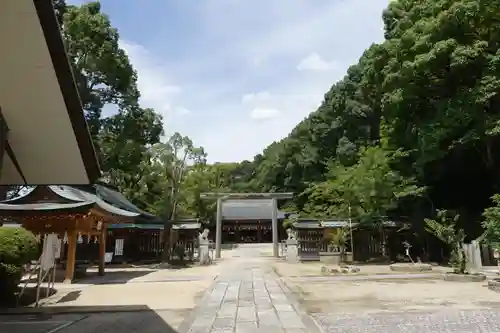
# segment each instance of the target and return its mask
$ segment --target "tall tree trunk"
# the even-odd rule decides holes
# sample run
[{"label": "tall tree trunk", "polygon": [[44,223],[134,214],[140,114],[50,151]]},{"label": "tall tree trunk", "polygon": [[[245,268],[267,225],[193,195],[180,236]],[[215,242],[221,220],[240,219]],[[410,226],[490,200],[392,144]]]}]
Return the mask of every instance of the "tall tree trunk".
[{"label": "tall tree trunk", "polygon": [[[172,199],[170,204],[171,206],[168,210],[164,223],[163,243],[164,247],[162,255],[162,262],[168,262],[170,261],[173,244],[171,244],[171,236],[172,224],[175,220],[176,214],[176,209],[177,203],[175,199]],[[171,199],[176,195],[174,189],[172,189],[171,194]]]},{"label": "tall tree trunk", "polygon": [[168,219],[164,221],[163,239],[163,243],[162,262],[166,263],[170,261],[170,257],[171,251],[170,252],[171,246],[170,241],[172,224],[170,220],[171,219]]}]

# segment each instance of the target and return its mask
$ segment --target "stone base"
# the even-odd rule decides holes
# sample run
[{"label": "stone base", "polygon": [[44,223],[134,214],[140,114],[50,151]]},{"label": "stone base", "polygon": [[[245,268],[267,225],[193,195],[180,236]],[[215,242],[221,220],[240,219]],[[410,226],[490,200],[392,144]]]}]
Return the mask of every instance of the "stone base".
[{"label": "stone base", "polygon": [[500,278],[495,278],[488,281],[488,289],[498,293],[500,293]]},{"label": "stone base", "polygon": [[323,263],[331,265],[340,265],[341,261],[341,254],[338,252],[320,252],[319,257],[320,255],[320,261]]},{"label": "stone base", "polygon": [[352,266],[348,265],[334,265],[332,266],[322,266],[321,269],[321,273],[324,274],[346,274],[359,273],[360,269],[357,267]]},{"label": "stone base", "polygon": [[297,263],[299,262],[298,249],[298,244],[297,240],[292,239],[286,241],[287,246],[286,251],[285,257],[287,262],[290,263]]},{"label": "stone base", "polygon": [[391,271],[400,272],[417,272],[430,271],[432,270],[432,266],[428,264],[418,263],[396,263],[389,266],[389,267]]},{"label": "stone base", "polygon": [[450,273],[446,273],[444,274],[443,275],[443,280],[445,281],[458,282],[482,282],[486,280],[486,276],[483,274],[460,274]]}]

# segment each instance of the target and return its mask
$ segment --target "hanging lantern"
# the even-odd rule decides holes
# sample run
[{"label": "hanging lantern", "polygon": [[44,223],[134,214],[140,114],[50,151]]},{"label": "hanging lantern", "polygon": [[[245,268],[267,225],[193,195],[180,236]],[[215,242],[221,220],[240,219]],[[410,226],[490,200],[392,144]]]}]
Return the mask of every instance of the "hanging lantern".
[{"label": "hanging lantern", "polygon": [[82,233],[78,233],[77,243],[80,244],[84,243],[83,242],[83,238],[81,234]]},{"label": "hanging lantern", "polygon": [[68,243],[68,239],[67,232],[66,233],[65,231],[63,240],[64,244],[67,244]]},{"label": "hanging lantern", "polygon": [[96,236],[94,236],[94,242],[95,244],[98,243],[98,237]]}]

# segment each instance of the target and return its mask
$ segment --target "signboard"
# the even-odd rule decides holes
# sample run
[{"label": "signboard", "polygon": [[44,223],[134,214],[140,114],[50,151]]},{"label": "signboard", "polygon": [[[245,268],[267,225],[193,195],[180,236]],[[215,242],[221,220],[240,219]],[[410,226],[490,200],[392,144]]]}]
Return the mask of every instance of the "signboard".
[{"label": "signboard", "polygon": [[105,263],[110,263],[112,260],[113,256],[113,252],[107,252],[109,253],[105,253],[105,259],[104,257]]},{"label": "signboard", "polygon": [[40,265],[43,270],[48,270],[54,267],[55,261],[58,245],[59,240],[56,234],[47,234],[44,240],[44,244],[42,254],[40,261]]}]

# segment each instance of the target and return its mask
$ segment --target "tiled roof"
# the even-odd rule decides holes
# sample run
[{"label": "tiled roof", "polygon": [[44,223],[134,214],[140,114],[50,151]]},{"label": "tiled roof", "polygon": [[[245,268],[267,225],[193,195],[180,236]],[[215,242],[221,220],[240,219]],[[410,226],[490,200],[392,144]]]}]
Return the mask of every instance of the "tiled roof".
[{"label": "tiled roof", "polygon": [[[235,199],[222,202],[222,218],[225,220],[268,220],[272,219],[272,200],[268,199],[254,199],[240,200]],[[285,219],[285,213],[278,210],[277,219]]]},{"label": "tiled roof", "polygon": [[[140,224],[137,223],[133,224],[110,224],[107,229],[137,229],[158,230],[164,230],[164,224],[152,223],[142,223]],[[183,223],[176,223],[172,224],[172,230],[197,230],[201,228],[201,223],[197,222],[185,222]]]},{"label": "tiled roof", "polygon": [[[340,228],[349,226],[349,220],[345,219],[327,219],[323,220],[317,219],[300,219],[292,225],[296,228],[300,228],[304,229],[313,228]],[[383,224],[386,227],[396,227],[401,224],[400,222],[390,221],[384,221]],[[354,227],[359,225],[359,223],[352,221],[351,224]]]},{"label": "tiled roof", "polygon": [[10,200],[4,201],[0,204],[0,210],[9,211],[45,211],[66,209],[70,209],[79,207],[90,206],[94,204],[98,206],[112,215],[130,217],[136,217],[140,214],[116,207],[108,203],[95,194],[74,187],[63,185],[49,185],[51,186],[45,186],[58,196],[68,202],[65,203],[37,203],[19,204],[22,200],[22,199],[27,197],[35,190],[36,186],[22,195],[16,198]]},{"label": "tiled roof", "polygon": [[109,187],[95,183],[94,187],[97,196],[109,203],[121,209],[140,214],[141,216],[153,219],[157,217],[149,213],[142,210],[135,205],[127,199],[124,195],[117,191]]}]

